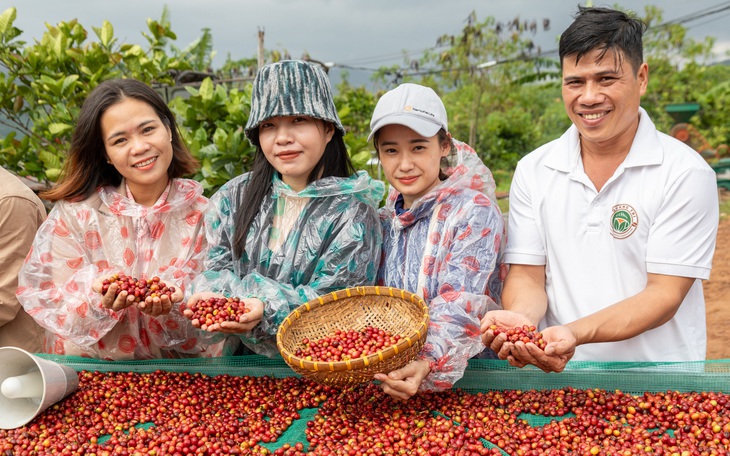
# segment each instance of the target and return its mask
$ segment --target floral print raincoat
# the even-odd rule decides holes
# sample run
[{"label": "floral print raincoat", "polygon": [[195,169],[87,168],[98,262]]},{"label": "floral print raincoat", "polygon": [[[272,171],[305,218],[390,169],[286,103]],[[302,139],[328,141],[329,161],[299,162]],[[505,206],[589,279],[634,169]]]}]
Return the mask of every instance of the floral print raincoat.
[{"label": "floral print raincoat", "polygon": [[480,339],[480,320],[487,311],[499,308],[501,291],[506,269],[502,262],[502,255],[505,238],[505,223],[495,197],[495,184],[490,171],[467,144],[454,140],[454,147],[448,157],[447,179],[413,203],[410,209],[397,215],[396,202],[400,194],[392,186],[385,205],[379,212],[383,228],[383,249],[377,284],[404,289],[422,296],[429,306],[430,321],[426,343],[418,358],[430,361],[431,372],[420,385],[420,391],[436,391],[450,388],[463,375],[468,359],[481,353],[485,348]]},{"label": "floral print raincoat", "polygon": [[[246,204],[246,187],[250,174],[241,175],[228,182],[211,199],[213,207],[207,218],[207,232],[210,249],[205,264],[205,272],[194,281],[189,292],[209,291],[242,298],[257,297],[265,304],[263,319],[253,330],[240,335],[242,341],[251,351],[271,357],[278,354],[274,337],[281,322],[297,306],[326,293],[344,288],[375,284],[382,237],[376,209],[384,193],[384,183],[372,179],[362,170],[347,178],[330,177],[319,179],[297,193],[277,176],[273,177],[271,193],[266,197],[247,235],[245,251],[241,258],[234,258],[232,249],[235,230],[235,215],[241,205]],[[289,230],[282,232],[279,226],[290,226]]]},{"label": "floral print raincoat", "polygon": [[167,284],[184,289],[201,270],[207,245],[204,234],[204,218],[209,202],[202,194],[202,186],[193,180],[173,179],[164,193],[151,208],[137,204],[128,192],[121,195],[115,187],[101,187],[88,199],[78,202],[58,201],[37,233],[32,247],[19,275],[18,299],[29,314],[47,330],[45,351],[50,353],[83,356],[111,360],[190,356],[217,356],[216,348],[200,341],[209,336],[194,327],[182,314],[180,305],[174,305],[169,314],[152,317],[139,311],[135,305],[116,311],[102,307],[100,294],[91,289],[94,279],[120,272],[136,278],[150,278],[157,276]]}]

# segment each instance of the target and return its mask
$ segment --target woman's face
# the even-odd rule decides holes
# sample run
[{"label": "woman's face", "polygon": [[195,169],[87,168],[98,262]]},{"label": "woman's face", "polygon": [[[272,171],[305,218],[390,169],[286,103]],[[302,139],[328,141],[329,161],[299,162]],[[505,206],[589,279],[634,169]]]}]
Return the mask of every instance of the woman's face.
[{"label": "woman's face", "polygon": [[449,144],[440,144],[438,135],[427,138],[420,135],[411,129],[402,125],[385,125],[378,131],[377,142],[377,148],[382,168],[389,183],[403,195],[405,209],[410,208],[414,201],[423,196],[440,183],[439,179],[441,158],[447,156],[450,150]]},{"label": "woman's face", "polygon": [[334,127],[331,123],[305,116],[281,116],[268,119],[261,123],[258,128],[260,146],[269,163],[281,174],[282,181],[296,191],[301,191],[306,187],[308,177],[323,155],[326,146],[334,135]]},{"label": "woman's face", "polygon": [[100,122],[101,132],[108,160],[126,180],[127,184],[135,199],[140,204],[150,206],[154,204],[167,186],[168,180],[168,172],[173,156],[170,130],[162,121],[152,107],[146,103],[132,98],[128,98],[110,107],[102,114]]}]

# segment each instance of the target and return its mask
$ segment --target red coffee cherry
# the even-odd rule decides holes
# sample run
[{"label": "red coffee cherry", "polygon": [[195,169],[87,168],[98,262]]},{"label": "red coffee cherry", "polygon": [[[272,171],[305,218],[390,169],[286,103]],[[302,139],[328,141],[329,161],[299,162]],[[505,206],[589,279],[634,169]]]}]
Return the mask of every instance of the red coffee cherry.
[{"label": "red coffee cherry", "polygon": [[503,333],[507,335],[507,342],[514,342],[521,341],[525,343],[533,343],[543,350],[547,344],[543,338],[543,334],[537,331],[537,328],[533,325],[524,325],[521,327],[505,328],[499,327],[495,325],[491,325],[489,329],[490,329],[494,332],[495,336]]},{"label": "red coffee cherry", "polygon": [[401,335],[394,335],[384,330],[372,326],[368,326],[358,331],[352,329],[344,330],[335,330],[334,334],[314,341],[305,338],[301,340],[302,347],[295,350],[295,356],[311,361],[317,361],[332,362],[343,361],[373,354],[387,347],[397,344],[401,340]]},{"label": "red coffee cherry", "polygon": [[140,302],[146,300],[147,297],[160,297],[163,295],[170,297],[175,291],[175,287],[169,287],[156,276],[150,279],[139,279],[132,277],[120,272],[109,277],[103,280],[101,294],[106,294],[111,284],[116,283],[118,287],[115,294],[118,295],[123,291],[127,291],[130,296],[134,296],[134,302]]},{"label": "red coffee cherry", "polygon": [[225,321],[240,322],[240,317],[252,310],[245,306],[245,302],[237,297],[211,297],[207,299],[201,299],[190,305],[187,306],[193,313],[189,316],[194,326],[204,329],[214,324],[218,324]]}]

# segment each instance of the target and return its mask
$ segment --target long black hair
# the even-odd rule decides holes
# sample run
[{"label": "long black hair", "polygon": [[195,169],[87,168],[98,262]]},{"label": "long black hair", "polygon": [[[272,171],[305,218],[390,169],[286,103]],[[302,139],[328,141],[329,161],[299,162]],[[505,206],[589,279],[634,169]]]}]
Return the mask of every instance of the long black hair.
[{"label": "long black hair", "polygon": [[[251,139],[256,148],[256,154],[248,181],[240,195],[245,195],[245,201],[239,201],[239,207],[234,217],[235,226],[234,230],[233,251],[235,258],[241,258],[245,251],[247,235],[258,213],[265,198],[271,193],[273,176],[277,172],[265,156],[258,140],[258,131],[254,129],[251,133]],[[309,175],[307,180],[308,184],[325,177],[347,177],[352,175],[355,171],[345,145],[342,132],[333,125],[334,133],[332,138],[325,147],[324,153]]]}]

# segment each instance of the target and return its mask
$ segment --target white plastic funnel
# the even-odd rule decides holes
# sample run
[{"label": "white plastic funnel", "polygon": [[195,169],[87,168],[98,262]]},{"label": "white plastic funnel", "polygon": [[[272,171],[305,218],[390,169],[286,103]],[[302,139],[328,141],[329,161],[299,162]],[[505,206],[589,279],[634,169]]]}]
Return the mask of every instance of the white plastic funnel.
[{"label": "white plastic funnel", "polygon": [[12,429],[20,427],[26,424],[51,405],[61,400],[76,390],[78,386],[78,375],[76,371],[67,366],[37,357],[22,349],[15,347],[0,347],[0,411],[0,429]]}]

